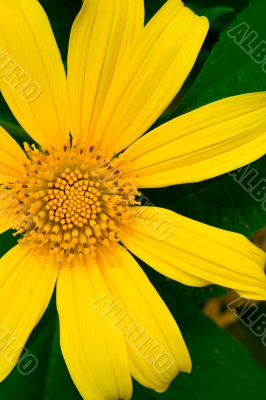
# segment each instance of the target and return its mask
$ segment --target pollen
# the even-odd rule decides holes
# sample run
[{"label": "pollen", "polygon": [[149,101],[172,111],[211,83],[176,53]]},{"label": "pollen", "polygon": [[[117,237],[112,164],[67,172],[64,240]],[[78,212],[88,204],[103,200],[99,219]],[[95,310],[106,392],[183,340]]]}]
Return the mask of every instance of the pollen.
[{"label": "pollen", "polygon": [[68,144],[59,151],[53,148],[41,150],[26,143],[24,147],[27,155],[27,160],[22,167],[23,178],[6,186],[5,196],[6,210],[10,209],[9,214],[15,231],[14,235],[19,235],[19,241],[34,246],[43,247],[58,258],[60,262],[70,260],[76,256],[81,257],[88,254],[96,255],[100,246],[109,246],[120,240],[120,228],[134,213],[134,206],[138,203],[135,197],[140,195],[131,179],[126,176],[121,168],[120,159],[104,153],[93,146],[75,145]]}]

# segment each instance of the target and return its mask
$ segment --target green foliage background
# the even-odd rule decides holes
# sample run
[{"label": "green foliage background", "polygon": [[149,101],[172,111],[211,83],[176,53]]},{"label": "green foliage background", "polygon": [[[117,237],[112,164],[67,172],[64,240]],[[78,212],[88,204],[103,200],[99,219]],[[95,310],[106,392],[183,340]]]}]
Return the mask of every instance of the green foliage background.
[{"label": "green foliage background", "polygon": [[[209,298],[224,295],[224,289],[213,286],[205,288],[189,288],[166,279],[142,264],[145,271],[169,307],[181,329],[190,351],[193,363],[193,371],[191,375],[179,375],[165,394],[156,394],[135,383],[134,400],[166,400],[262,400],[266,398],[264,386],[266,381],[266,373],[242,345],[204,316],[201,311],[202,304]],[[266,75],[259,64],[255,63],[227,34],[228,30],[243,21],[258,33],[260,40],[266,40],[266,2],[261,0],[193,0],[187,4],[199,14],[208,16],[211,23],[211,29],[194,69],[180,93],[156,124],[162,123],[170,118],[221,98],[246,92],[266,90]],[[260,203],[256,201],[228,175],[220,177],[196,184],[184,185],[157,190],[148,190],[144,192],[155,205],[169,208],[184,215],[218,227],[236,231],[249,236],[257,230],[266,226],[266,214]],[[22,376],[16,369],[0,386],[0,400],[16,399],[25,400],[77,400],[81,399],[69,376],[60,351],[58,322],[55,305],[53,300],[43,318],[32,334],[27,346],[30,352],[38,358],[39,366],[30,376]],[[41,0],[50,19],[64,60],[66,60],[69,33],[73,20],[81,5],[81,0]],[[25,132],[19,127],[2,99],[0,99],[0,123],[20,142],[25,139]],[[147,22],[166,0],[145,0]],[[10,231],[0,236],[2,254],[15,243]],[[262,179],[265,175],[266,157],[253,164]]]}]

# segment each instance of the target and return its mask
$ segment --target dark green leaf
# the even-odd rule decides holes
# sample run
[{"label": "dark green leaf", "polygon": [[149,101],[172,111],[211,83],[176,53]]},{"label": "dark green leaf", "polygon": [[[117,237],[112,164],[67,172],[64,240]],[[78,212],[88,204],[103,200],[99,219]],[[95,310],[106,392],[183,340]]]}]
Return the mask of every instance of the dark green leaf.
[{"label": "dark green leaf", "polygon": [[158,394],[143,388],[139,385],[135,383],[135,391],[134,400],[174,400],[178,399],[189,400],[265,400],[265,394],[263,389],[266,377],[266,373],[254,362],[249,353],[245,350],[226,333],[205,317],[198,311],[191,315],[186,319],[178,321],[191,354],[193,369],[191,375],[181,374],[174,381],[167,392],[163,394]]},{"label": "dark green leaf", "polygon": [[[266,3],[259,0],[254,0],[247,8],[242,11],[226,30],[222,33],[219,41],[214,47],[211,53],[194,84],[184,98],[182,103],[177,111],[180,114],[225,97],[249,92],[266,90],[266,76],[261,63],[255,62],[252,58],[240,45],[236,43],[232,37],[232,29],[234,29],[244,22],[249,27],[246,31],[248,35],[253,31],[257,33],[258,37],[250,47],[252,52],[257,45],[265,40],[266,34],[265,16],[266,14]],[[243,31],[242,40],[245,38],[245,31]]]},{"label": "dark green leaf", "polygon": [[169,208],[181,214],[221,228],[238,232],[250,237],[254,232],[266,226],[266,182],[264,177],[266,168],[266,156],[256,162],[235,172],[224,175],[218,178],[191,185],[185,185],[181,190],[182,194],[181,198],[175,201]]},{"label": "dark green leaf", "polygon": [[[246,235],[250,235],[255,231],[265,226],[266,222],[265,203],[262,195],[262,201],[256,200],[256,191],[260,186],[266,197],[264,180],[265,172],[265,157],[249,167],[250,171],[255,169],[257,176],[253,182],[241,184],[229,175],[199,183],[188,185],[183,185],[176,188],[161,190],[161,193],[156,195],[154,191],[150,191],[151,200],[155,199],[155,205],[167,206],[172,198],[172,209],[189,217],[223,228],[240,232]],[[174,113],[174,115],[183,113],[222,98],[247,92],[266,90],[266,75],[262,67],[262,63],[255,62],[252,58],[233,38],[240,24],[247,27],[248,33],[256,32],[257,38],[253,45],[253,47],[264,41],[266,34],[265,17],[266,13],[266,3],[255,0],[239,14],[237,18],[222,34],[220,39],[213,49],[199,75],[184,97],[181,103]]]}]

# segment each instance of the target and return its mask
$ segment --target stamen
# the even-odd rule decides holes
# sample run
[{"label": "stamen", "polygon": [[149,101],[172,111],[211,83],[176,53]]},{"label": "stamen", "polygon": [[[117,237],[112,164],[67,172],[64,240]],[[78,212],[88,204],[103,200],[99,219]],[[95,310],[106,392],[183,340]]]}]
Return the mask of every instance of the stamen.
[{"label": "stamen", "polygon": [[95,146],[73,145],[67,144],[59,151],[52,148],[46,149],[42,152],[35,147],[25,143],[25,148],[28,158],[23,165],[25,178],[5,186],[7,195],[5,199],[6,205],[12,198],[12,211],[13,226],[16,231],[15,235],[22,235],[19,241],[29,243],[33,246],[44,246],[61,261],[71,260],[75,256],[81,257],[86,254],[97,255],[97,249],[101,246],[110,246],[115,242],[119,241],[120,225],[126,221],[134,213],[135,197],[140,195],[132,181],[125,177],[118,158],[106,155]]}]

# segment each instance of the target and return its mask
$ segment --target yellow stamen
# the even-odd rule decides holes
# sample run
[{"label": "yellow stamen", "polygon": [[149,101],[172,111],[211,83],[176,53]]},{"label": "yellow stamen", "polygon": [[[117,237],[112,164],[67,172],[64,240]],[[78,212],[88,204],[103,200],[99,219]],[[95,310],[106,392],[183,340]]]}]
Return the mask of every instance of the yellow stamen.
[{"label": "yellow stamen", "polygon": [[139,194],[134,184],[123,175],[118,158],[108,157],[94,147],[88,149],[81,145],[66,145],[61,152],[52,148],[40,151],[35,146],[24,145],[28,158],[24,165],[26,178],[20,181],[13,182],[6,186],[7,192],[7,201],[12,200],[12,207],[19,211],[14,218],[14,228],[17,234],[22,234],[21,242],[28,242],[35,246],[47,246],[50,252],[58,257],[60,262],[72,259],[76,255],[81,257],[85,254],[97,254],[97,248],[102,245],[109,246],[114,242],[119,240],[119,230],[121,222],[127,220],[134,212],[135,196]]}]

